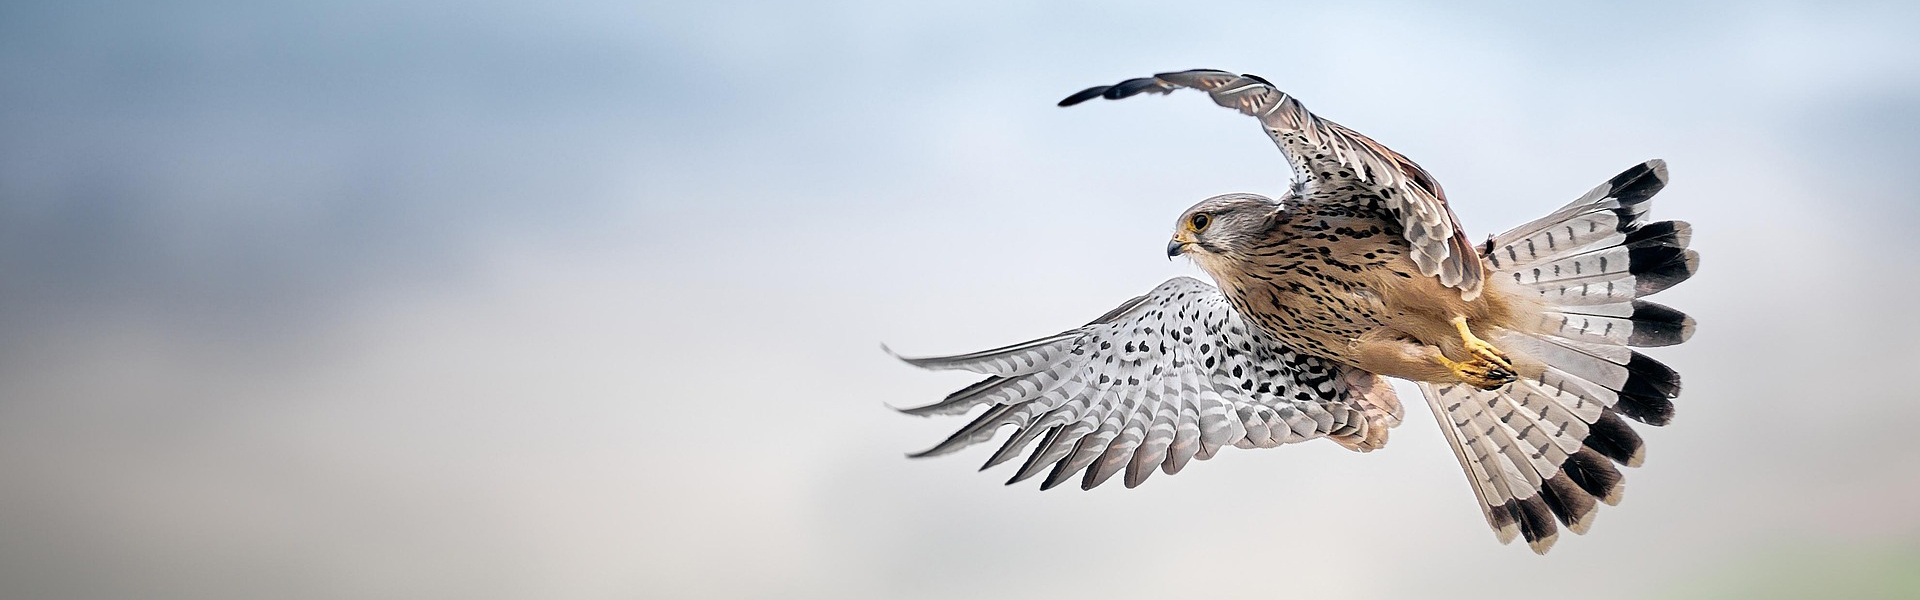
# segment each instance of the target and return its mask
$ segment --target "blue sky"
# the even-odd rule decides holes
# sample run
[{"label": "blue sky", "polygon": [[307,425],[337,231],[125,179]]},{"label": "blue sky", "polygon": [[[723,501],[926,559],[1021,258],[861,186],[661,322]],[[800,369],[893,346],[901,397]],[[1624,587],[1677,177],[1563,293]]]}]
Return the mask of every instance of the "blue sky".
[{"label": "blue sky", "polygon": [[[1224,595],[1486,596],[1490,585],[1584,597],[1732,594],[1783,564],[1815,564],[1779,587],[1836,578],[1892,587],[1920,550],[1920,452],[1905,441],[1920,406],[1901,375],[1920,355],[1899,335],[1912,329],[1914,203],[1905,172],[1920,156],[1920,49],[1908,4],[1632,3],[1579,8],[1516,3],[1195,4],[994,3],[168,3],[94,2],[0,7],[0,479],[0,588],[21,597],[602,597],[606,596],[791,597],[1170,596],[1204,585]],[[1647,431],[1649,462],[1628,474],[1627,500],[1545,558],[1494,543],[1431,420],[1415,405],[1387,449],[1364,457],[1321,443],[1223,456],[1137,490],[1039,492],[972,471],[985,452],[925,463],[902,459],[958,425],[891,414],[966,383],[891,362],[877,344],[926,353],[986,347],[1068,328],[1193,267],[1160,255],[1172,219],[1198,199],[1229,191],[1277,192],[1287,184],[1278,155],[1251,124],[1190,94],[1060,109],[1052,102],[1078,88],[1199,66],[1260,73],[1319,112],[1407,153],[1439,177],[1475,237],[1528,221],[1644,158],[1667,158],[1675,175],[1654,214],[1694,222],[1703,274],[1658,298],[1700,319],[1694,341],[1656,354],[1687,376],[1674,425]],[[1873,557],[1891,566],[1860,574],[1809,555]]]}]

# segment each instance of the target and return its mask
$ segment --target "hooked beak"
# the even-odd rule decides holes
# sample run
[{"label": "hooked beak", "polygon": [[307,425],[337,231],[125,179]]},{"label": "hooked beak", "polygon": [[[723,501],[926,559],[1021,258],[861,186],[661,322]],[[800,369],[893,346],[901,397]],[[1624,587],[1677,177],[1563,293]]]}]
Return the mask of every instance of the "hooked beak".
[{"label": "hooked beak", "polygon": [[1183,254],[1184,250],[1188,243],[1177,239],[1169,240],[1167,247],[1167,255],[1169,259]]}]

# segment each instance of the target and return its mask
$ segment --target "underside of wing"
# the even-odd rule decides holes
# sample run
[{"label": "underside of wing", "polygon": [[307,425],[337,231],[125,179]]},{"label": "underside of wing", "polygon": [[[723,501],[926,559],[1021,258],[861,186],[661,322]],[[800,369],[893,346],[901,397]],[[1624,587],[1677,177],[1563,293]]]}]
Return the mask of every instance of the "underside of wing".
[{"label": "underside of wing", "polygon": [[1377,203],[1377,208],[1390,212],[1401,224],[1404,237],[1413,248],[1412,258],[1421,272],[1459,290],[1464,299],[1474,299],[1481,291],[1485,273],[1471,244],[1445,200],[1444,192],[1431,175],[1406,157],[1357,132],[1312,114],[1297,100],[1259,77],[1214,70],[1190,70],[1128,80],[1114,85],[1089,88],[1060,101],[1060,106],[1071,106],[1096,97],[1119,99],[1143,93],[1165,94],[1182,87],[1205,91],[1218,104],[1257,118],[1288,159],[1306,201]]},{"label": "underside of wing", "polygon": [[1157,469],[1172,475],[1194,458],[1210,458],[1223,446],[1268,447],[1327,436],[1354,450],[1371,450],[1385,443],[1387,429],[1400,421],[1400,408],[1389,387],[1371,376],[1283,347],[1248,327],[1215,287],[1190,278],[1175,278],[1084,327],[1000,349],[948,357],[902,359],[923,368],[969,370],[989,377],[940,401],[903,411],[915,415],[956,415],[981,410],[973,420],[944,441],[914,457],[941,455],[991,439],[1004,427],[1016,430],[985,463],[983,469],[1026,455],[1010,484],[1047,472],[1041,488],[1051,488],[1079,474],[1083,490],[1093,488],[1124,470],[1126,487],[1136,487]]}]

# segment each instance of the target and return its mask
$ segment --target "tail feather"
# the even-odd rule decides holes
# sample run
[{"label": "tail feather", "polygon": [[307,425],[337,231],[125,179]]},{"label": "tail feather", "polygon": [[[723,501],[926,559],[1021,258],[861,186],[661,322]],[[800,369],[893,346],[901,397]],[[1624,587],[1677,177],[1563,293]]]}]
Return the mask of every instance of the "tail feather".
[{"label": "tail feather", "polygon": [[[1595,498],[1578,489],[1561,471],[1567,459],[1567,446],[1577,451],[1581,446],[1578,440],[1567,434],[1566,421],[1557,421],[1548,414],[1535,413],[1508,397],[1489,393],[1491,410],[1495,413],[1510,444],[1527,450],[1539,482],[1535,487],[1547,507],[1558,520],[1577,533],[1584,533],[1594,517]],[[1536,551],[1544,551],[1549,542],[1536,545]]]},{"label": "tail feather", "polygon": [[1618,303],[1659,293],[1689,278],[1698,270],[1699,255],[1691,250],[1685,250],[1674,254],[1651,256],[1646,264],[1630,266],[1628,271],[1579,275],[1560,279],[1531,282],[1526,280],[1529,273],[1510,273],[1517,288],[1534,291],[1551,304],[1563,306]]},{"label": "tail feather", "polygon": [[1547,457],[1558,449],[1551,444],[1538,449],[1510,426],[1511,412],[1496,418],[1490,407],[1502,407],[1504,399],[1495,394],[1456,385],[1437,388],[1423,383],[1422,388],[1437,416],[1443,414],[1457,457],[1473,477],[1480,478],[1478,485],[1483,511],[1504,543],[1513,537],[1501,527],[1508,524],[1537,553],[1544,553],[1557,538],[1553,503],[1545,498],[1546,481],[1559,469]]},{"label": "tail feather", "polygon": [[1589,435],[1581,442],[1587,447],[1614,461],[1630,467],[1640,466],[1644,461],[1644,444],[1640,436],[1612,410],[1603,411],[1601,419],[1589,425]]},{"label": "tail feather", "polygon": [[1671,423],[1675,409],[1670,397],[1637,394],[1623,391],[1615,408],[1622,414],[1639,422],[1655,426],[1664,426]]},{"label": "tail feather", "polygon": [[1576,533],[1585,534],[1597,513],[1598,503],[1617,504],[1623,491],[1622,480],[1610,457],[1623,464],[1637,464],[1638,438],[1610,410],[1600,409],[1592,426],[1581,422],[1557,404],[1541,401],[1542,395],[1516,395],[1515,390],[1483,391],[1460,385],[1438,387],[1421,384],[1429,403],[1443,420],[1443,430],[1474,486],[1483,514],[1503,542],[1522,537],[1536,553],[1545,553],[1557,538],[1555,519]]},{"label": "tail feather", "polygon": [[1617,505],[1624,492],[1624,478],[1609,460],[1590,449],[1583,449],[1579,452],[1570,455],[1567,463],[1563,464],[1563,471],[1573,483],[1593,497],[1608,505]]},{"label": "tail feather", "polygon": [[1467,475],[1482,512],[1501,543],[1509,543],[1520,534],[1519,515],[1503,482],[1506,478],[1499,468],[1498,461],[1478,442],[1479,436],[1469,434],[1471,419],[1456,415],[1457,407],[1467,399],[1445,397],[1429,383],[1421,382],[1419,386],[1435,417],[1442,422],[1442,431],[1463,470]]},{"label": "tail feather", "polygon": [[1645,443],[1625,419],[1658,426],[1671,421],[1682,380],[1674,370],[1634,349],[1683,343],[1693,334],[1695,322],[1680,311],[1642,299],[1690,278],[1698,270],[1699,255],[1690,249],[1692,226],[1682,221],[1648,222],[1649,201],[1668,181],[1665,163],[1656,159],[1629,169],[1547,216],[1489,239],[1480,251],[1495,278],[1507,277],[1512,289],[1539,294],[1539,318],[1492,338],[1513,357],[1521,378],[1503,388],[1487,392],[1465,386],[1420,384],[1481,504],[1483,515],[1503,543],[1522,536],[1536,552],[1545,553],[1557,535],[1556,520],[1574,533],[1586,533],[1601,505],[1618,503],[1625,483],[1616,465],[1638,466],[1645,460]]},{"label": "tail feather", "polygon": [[[1509,273],[1516,283],[1536,288],[1573,281],[1604,280],[1601,276],[1625,273],[1637,274],[1669,266],[1685,254],[1686,246],[1677,244],[1688,242],[1690,235],[1669,234],[1645,239],[1635,239],[1644,228],[1609,236],[1601,240],[1602,245],[1583,246],[1536,260],[1522,260],[1505,265],[1500,272]],[[1655,225],[1679,227],[1679,222],[1663,222]]]},{"label": "tail feather", "polygon": [[1636,299],[1626,303],[1585,306],[1558,306],[1542,311],[1533,332],[1593,343],[1640,347],[1659,347],[1679,344],[1690,338],[1695,328],[1694,320],[1678,311],[1656,303]]},{"label": "tail feather", "polygon": [[1571,478],[1565,474],[1563,470],[1547,481],[1543,497],[1555,516],[1570,530],[1577,534],[1584,535],[1589,529],[1597,513],[1597,499],[1574,483]]},{"label": "tail feather", "polygon": [[[1664,160],[1654,159],[1625,171],[1550,214],[1490,239],[1484,252],[1492,262],[1492,256],[1509,256],[1517,260],[1518,252],[1506,254],[1505,249],[1532,240],[1535,248],[1547,248],[1544,235],[1564,224],[1578,224],[1584,216],[1601,215],[1602,220],[1609,219],[1614,231],[1623,233],[1639,227],[1647,210],[1646,202],[1667,184],[1667,168]],[[1508,270],[1510,266],[1495,263],[1495,269]]]},{"label": "tail feather", "polygon": [[1518,287],[1535,291],[1552,306],[1575,306],[1617,304],[1658,293],[1690,277],[1698,268],[1699,255],[1687,248],[1691,241],[1691,225],[1680,221],[1645,223],[1650,198],[1666,185],[1667,171],[1664,161],[1653,160],[1628,170],[1552,214],[1490,239],[1480,250],[1496,276],[1509,276]]},{"label": "tail feather", "polygon": [[1675,220],[1649,223],[1632,230],[1623,241],[1623,245],[1632,248],[1670,247],[1675,248],[1686,248],[1690,246],[1692,230],[1689,222]]},{"label": "tail feather", "polygon": [[1505,335],[1497,338],[1502,346],[1516,351],[1521,355],[1553,367],[1568,376],[1598,385],[1613,393],[1611,399],[1601,392],[1595,400],[1641,422],[1653,425],[1664,425],[1671,421],[1673,409],[1670,399],[1678,396],[1681,389],[1681,378],[1670,367],[1639,352],[1625,347],[1590,344],[1553,336]]}]

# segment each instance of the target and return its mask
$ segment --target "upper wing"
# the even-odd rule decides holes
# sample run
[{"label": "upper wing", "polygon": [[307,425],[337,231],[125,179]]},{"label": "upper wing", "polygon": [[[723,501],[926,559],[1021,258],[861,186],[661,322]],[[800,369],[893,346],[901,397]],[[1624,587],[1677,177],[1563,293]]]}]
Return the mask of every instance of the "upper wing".
[{"label": "upper wing", "polygon": [[1126,467],[1125,486],[1138,486],[1156,467],[1175,474],[1193,457],[1210,458],[1221,446],[1264,447],[1327,436],[1361,452],[1384,445],[1388,428],[1399,423],[1400,406],[1383,379],[1275,344],[1248,327],[1215,287],[1186,277],[1173,279],[1083,327],[1012,346],[970,354],[902,360],[923,368],[967,370],[991,376],[932,405],[903,410],[916,415],[959,414],[984,404],[989,408],[946,440],[914,457],[944,454],[992,438],[1003,425],[1019,429],[982,468],[1012,459],[1037,438],[1041,442],[1008,483],[1021,481],[1051,466],[1041,489],[1052,488],[1085,468],[1081,488],[1090,489]]},{"label": "upper wing", "polygon": [[1485,273],[1471,244],[1446,202],[1443,190],[1427,172],[1404,156],[1348,128],[1314,115],[1295,99],[1259,77],[1214,70],[1193,70],[1128,80],[1115,85],[1090,87],[1059,102],[1059,106],[1071,106],[1096,97],[1119,99],[1142,93],[1165,94],[1183,86],[1208,92],[1215,102],[1257,118],[1286,156],[1295,173],[1297,183],[1309,191],[1334,190],[1351,185],[1376,197],[1398,218],[1413,249],[1412,257],[1422,274],[1437,277],[1443,284],[1458,289],[1466,300],[1479,295]]}]

